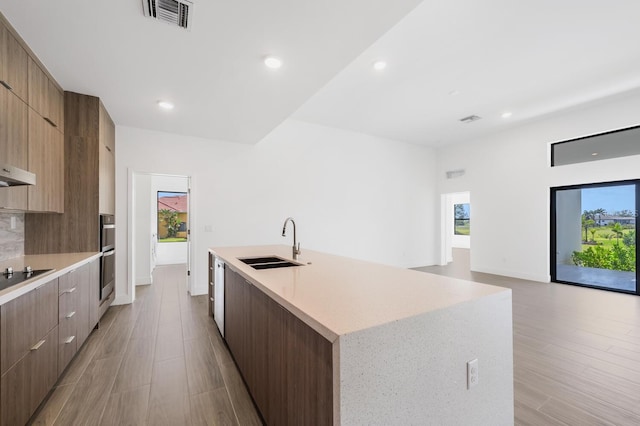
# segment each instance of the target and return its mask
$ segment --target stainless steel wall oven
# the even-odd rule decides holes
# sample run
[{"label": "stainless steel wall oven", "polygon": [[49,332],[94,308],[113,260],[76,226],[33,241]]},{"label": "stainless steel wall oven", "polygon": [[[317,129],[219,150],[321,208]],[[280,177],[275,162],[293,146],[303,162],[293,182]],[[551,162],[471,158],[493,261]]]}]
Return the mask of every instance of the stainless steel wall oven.
[{"label": "stainless steel wall oven", "polygon": [[113,215],[100,215],[100,250],[102,253],[100,275],[100,300],[103,301],[114,291],[115,285],[115,219]]}]

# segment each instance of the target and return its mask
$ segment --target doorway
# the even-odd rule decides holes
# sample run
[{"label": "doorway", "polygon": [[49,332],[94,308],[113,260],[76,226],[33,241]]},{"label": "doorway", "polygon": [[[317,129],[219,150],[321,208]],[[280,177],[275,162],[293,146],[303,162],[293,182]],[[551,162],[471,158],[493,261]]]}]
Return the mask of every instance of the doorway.
[{"label": "doorway", "polygon": [[133,284],[133,294],[135,299],[135,286],[153,284],[153,271],[160,265],[184,265],[186,290],[191,292],[191,210],[191,178],[187,176],[136,172],[131,172],[131,192],[129,222],[129,282]]},{"label": "doorway", "polygon": [[627,293],[640,294],[637,284],[638,261],[637,256],[637,216],[640,200],[640,180],[633,180],[551,188],[551,273],[553,282],[565,283]]},{"label": "doorway", "polygon": [[470,192],[459,192],[455,193],[442,194],[441,199],[442,210],[441,215],[441,265],[446,265],[453,264],[458,269],[462,268],[468,271],[470,269],[471,231],[471,197]]}]

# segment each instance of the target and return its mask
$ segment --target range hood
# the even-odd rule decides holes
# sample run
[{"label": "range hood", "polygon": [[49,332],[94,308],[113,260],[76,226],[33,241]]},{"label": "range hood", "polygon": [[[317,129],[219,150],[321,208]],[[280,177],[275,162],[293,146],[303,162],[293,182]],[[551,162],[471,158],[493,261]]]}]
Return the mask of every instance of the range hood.
[{"label": "range hood", "polygon": [[0,187],[16,186],[25,185],[35,185],[36,181],[36,175],[28,171],[2,163],[0,163]]}]

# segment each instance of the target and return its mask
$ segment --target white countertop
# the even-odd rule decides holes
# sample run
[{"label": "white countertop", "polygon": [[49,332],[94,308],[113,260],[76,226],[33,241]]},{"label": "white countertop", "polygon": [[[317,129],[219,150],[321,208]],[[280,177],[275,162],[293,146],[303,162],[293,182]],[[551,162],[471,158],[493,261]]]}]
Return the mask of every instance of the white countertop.
[{"label": "white countertop", "polygon": [[8,260],[0,261],[0,270],[3,271],[8,267],[12,267],[14,271],[19,272],[26,266],[31,266],[34,270],[41,269],[52,269],[52,271],[3,290],[0,293],[0,305],[8,302],[34,289],[39,286],[91,261],[100,257],[101,252],[85,252],[81,253],[46,254],[38,255],[29,255],[13,258]]},{"label": "white countertop", "polygon": [[242,262],[238,258],[270,256],[277,256],[292,260],[291,246],[272,246],[226,247],[209,250],[265,293],[332,342],[342,335],[388,323],[432,311],[439,310],[501,292],[510,293],[510,289],[477,283],[421,272],[352,259],[304,249],[296,261],[304,266],[273,269],[256,270]]}]

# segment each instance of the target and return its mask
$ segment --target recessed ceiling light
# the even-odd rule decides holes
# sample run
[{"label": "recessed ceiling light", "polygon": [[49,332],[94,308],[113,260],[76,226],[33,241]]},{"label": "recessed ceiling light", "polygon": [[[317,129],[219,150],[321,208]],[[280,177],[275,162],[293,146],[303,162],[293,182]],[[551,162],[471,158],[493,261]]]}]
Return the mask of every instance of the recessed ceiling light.
[{"label": "recessed ceiling light", "polygon": [[171,110],[174,108],[174,104],[170,102],[166,101],[158,101],[158,103],[157,103],[160,108],[166,110]]},{"label": "recessed ceiling light", "polygon": [[502,113],[501,117],[504,118],[508,118],[512,116],[512,112],[505,112],[503,113]]},{"label": "recessed ceiling light", "polygon": [[277,69],[281,67],[282,66],[282,62],[279,58],[271,56],[267,56],[264,60],[264,64],[269,68],[273,69]]},{"label": "recessed ceiling light", "polygon": [[455,96],[460,94],[460,91],[456,90],[453,90],[449,92],[450,97],[451,96]]},{"label": "recessed ceiling light", "polygon": [[373,68],[378,71],[384,70],[387,67],[387,63],[384,61],[377,61],[373,63]]},{"label": "recessed ceiling light", "polygon": [[592,156],[596,156],[600,153],[595,152],[591,154]]}]

